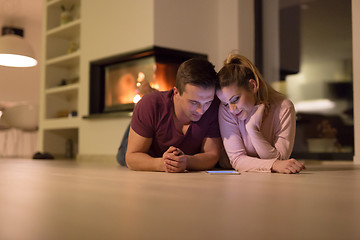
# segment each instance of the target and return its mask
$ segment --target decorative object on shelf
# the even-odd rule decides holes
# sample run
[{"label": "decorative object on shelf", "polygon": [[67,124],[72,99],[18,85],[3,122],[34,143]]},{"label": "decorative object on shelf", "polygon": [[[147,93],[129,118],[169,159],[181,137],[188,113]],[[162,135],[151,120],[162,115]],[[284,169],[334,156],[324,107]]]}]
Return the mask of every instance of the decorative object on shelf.
[{"label": "decorative object on shelf", "polygon": [[73,117],[77,117],[78,114],[77,111],[70,111],[68,115],[69,118]]},{"label": "decorative object on shelf", "polygon": [[67,118],[65,117],[70,118],[77,117],[78,114],[76,110],[68,111],[70,110],[59,110],[58,112],[57,110],[56,118]]},{"label": "decorative object on shelf", "polygon": [[68,51],[68,53],[72,53],[78,50],[79,47],[77,43],[73,41],[70,41]]},{"label": "decorative object on shelf", "polygon": [[70,78],[64,79],[66,78],[61,79],[61,80],[58,86],[65,86],[69,84],[74,84],[78,82],[79,81],[79,77],[73,77],[75,78]]},{"label": "decorative object on shelf", "polygon": [[0,37],[0,65],[4,66],[13,67],[32,67],[38,64],[36,59],[35,59],[33,50],[29,44],[23,39],[23,29],[6,26],[2,28],[2,37]]},{"label": "decorative object on shelf", "polygon": [[64,86],[68,84],[66,80],[67,79],[62,79],[59,85],[60,86]]},{"label": "decorative object on shelf", "polygon": [[70,22],[74,19],[73,18],[72,12],[74,8],[74,4],[67,10],[64,5],[61,5],[61,9],[62,11],[60,16],[61,18],[61,24],[65,24]]},{"label": "decorative object on shelf", "polygon": [[59,110],[58,112],[57,110],[56,117],[57,118],[61,118],[68,117],[69,113],[69,111],[67,110]]}]

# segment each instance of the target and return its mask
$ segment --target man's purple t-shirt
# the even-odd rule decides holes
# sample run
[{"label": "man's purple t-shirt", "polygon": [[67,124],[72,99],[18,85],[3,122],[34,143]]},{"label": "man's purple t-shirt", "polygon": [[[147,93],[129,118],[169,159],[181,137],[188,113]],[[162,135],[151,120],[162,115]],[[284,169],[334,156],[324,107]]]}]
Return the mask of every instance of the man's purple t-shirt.
[{"label": "man's purple t-shirt", "polygon": [[139,135],[146,138],[152,138],[152,143],[148,152],[151,157],[162,157],[163,153],[171,146],[179,148],[187,155],[192,155],[200,153],[204,138],[219,138],[220,134],[218,122],[218,111],[219,101],[216,97],[210,107],[204,114],[198,122],[191,122],[189,127],[185,135],[178,132],[175,128],[173,117],[174,112],[173,97],[173,90],[162,92],[155,92],[145,95],[137,104],[134,110],[131,122],[131,128]]}]

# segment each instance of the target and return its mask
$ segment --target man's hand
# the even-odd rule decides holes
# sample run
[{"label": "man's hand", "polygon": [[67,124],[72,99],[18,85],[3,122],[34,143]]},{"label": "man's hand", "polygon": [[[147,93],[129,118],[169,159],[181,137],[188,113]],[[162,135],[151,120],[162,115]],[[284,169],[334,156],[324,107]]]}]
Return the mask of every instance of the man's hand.
[{"label": "man's hand", "polygon": [[293,159],[285,160],[277,160],[274,162],[271,170],[274,172],[290,174],[293,173],[298,173],[303,170],[305,169],[305,167],[304,163],[302,163],[292,158]]},{"label": "man's hand", "polygon": [[174,173],[175,172],[183,172],[186,170],[187,166],[187,160],[188,156],[186,155],[178,148],[171,146],[163,155],[163,159],[166,170],[166,172]]},{"label": "man's hand", "polygon": [[264,114],[264,112],[266,112],[265,108],[266,108],[264,104],[262,104],[254,106],[253,110],[250,114],[250,118],[248,122],[246,124],[246,128],[248,132],[255,131],[260,131],[260,128],[263,120]]}]

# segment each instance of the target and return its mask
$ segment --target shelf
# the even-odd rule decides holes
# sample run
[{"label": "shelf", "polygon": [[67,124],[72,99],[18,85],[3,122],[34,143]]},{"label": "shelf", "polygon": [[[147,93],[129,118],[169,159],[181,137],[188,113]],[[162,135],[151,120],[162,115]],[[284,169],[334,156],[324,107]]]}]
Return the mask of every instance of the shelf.
[{"label": "shelf", "polygon": [[80,118],[78,117],[72,117],[70,118],[59,118],[45,119],[43,122],[43,128],[44,130],[57,129],[63,129],[74,128],[78,128],[80,120]]},{"label": "shelf", "polygon": [[45,119],[51,119],[66,118],[68,117],[70,113],[76,111],[77,113],[79,108],[78,104],[78,100],[79,92],[77,88],[73,89],[67,89],[67,91],[61,91],[57,90],[57,91],[50,94],[46,94],[45,97]]},{"label": "shelf", "polygon": [[62,86],[54,87],[47,89],[45,91],[46,94],[54,94],[66,92],[75,90],[79,89],[79,83],[73,83],[75,84],[70,84]]},{"label": "shelf", "polygon": [[62,4],[66,4],[73,3],[77,5],[79,5],[79,0],[49,0],[47,3],[47,7],[50,8],[60,8]]},{"label": "shelf", "polygon": [[79,34],[80,30],[81,21],[82,20],[78,19],[71,22],[54,28],[48,31],[47,32],[47,36],[50,37],[63,38],[67,39],[71,39],[75,38],[75,36]]},{"label": "shelf", "polygon": [[80,52],[79,50],[73,53],[64,55],[47,60],[46,63],[48,66],[53,65],[64,67],[71,67],[77,64],[79,64]]},{"label": "shelf", "polygon": [[62,129],[48,129],[43,131],[44,141],[44,145],[43,147],[45,152],[49,152],[57,159],[74,159],[78,153],[78,136],[79,130],[76,128],[66,128]]},{"label": "shelf", "polygon": [[102,119],[119,118],[128,117],[132,117],[133,112],[131,111],[121,111],[117,112],[104,113],[98,114],[92,114],[85,116],[83,116],[83,119],[91,120]]},{"label": "shelf", "polygon": [[[78,116],[79,112],[80,76],[80,67],[81,51],[79,46],[81,35],[81,0],[44,0],[44,16],[45,30],[42,34],[45,46],[43,70],[44,84],[41,92],[42,96],[42,110],[39,132],[41,136],[40,141],[40,150],[48,152],[56,156],[69,157],[68,150],[68,141],[72,143],[73,154],[70,154],[70,158],[74,158],[78,153],[79,131],[82,119]],[[66,15],[63,10],[63,5],[68,12],[71,8],[70,16]],[[63,83],[67,83],[67,85],[60,85]]]},{"label": "shelf", "polygon": [[81,18],[80,9],[80,0],[51,0],[46,3],[46,9],[47,13],[46,22],[46,28],[49,32],[50,31],[55,28],[62,27],[61,21],[62,7],[63,5],[67,10],[71,7],[69,6],[74,6],[74,7],[71,12],[72,20],[75,21]]}]

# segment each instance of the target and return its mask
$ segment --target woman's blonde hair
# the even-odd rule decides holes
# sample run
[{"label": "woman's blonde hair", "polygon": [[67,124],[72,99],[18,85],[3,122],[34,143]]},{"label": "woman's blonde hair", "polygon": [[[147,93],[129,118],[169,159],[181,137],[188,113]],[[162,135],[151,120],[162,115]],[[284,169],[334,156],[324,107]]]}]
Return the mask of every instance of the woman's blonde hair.
[{"label": "woman's blonde hair", "polygon": [[241,87],[248,91],[250,90],[249,81],[252,78],[256,83],[257,92],[256,93],[256,104],[262,104],[260,103],[268,104],[274,101],[277,96],[284,96],[272,88],[263,78],[259,71],[253,63],[248,59],[244,56],[239,54],[230,53],[226,60],[225,59],[224,65],[218,73],[219,85],[219,89],[235,84],[239,87]]}]

